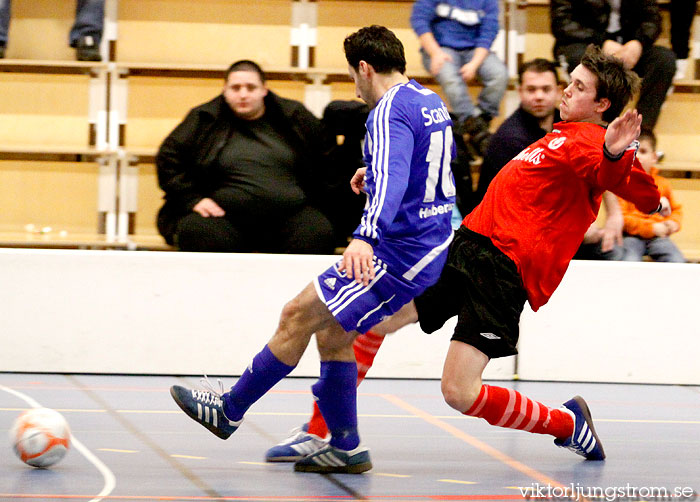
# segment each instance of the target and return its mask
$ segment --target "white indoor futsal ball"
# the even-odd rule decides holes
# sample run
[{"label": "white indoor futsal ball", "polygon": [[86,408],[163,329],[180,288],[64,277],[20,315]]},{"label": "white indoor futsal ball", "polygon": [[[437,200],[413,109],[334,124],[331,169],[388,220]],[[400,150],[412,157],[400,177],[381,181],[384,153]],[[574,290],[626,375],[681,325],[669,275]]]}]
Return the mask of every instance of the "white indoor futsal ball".
[{"label": "white indoor futsal ball", "polygon": [[35,408],[23,412],[14,422],[9,432],[14,451],[22,461],[33,467],[46,468],[56,463],[64,457],[69,447],[70,441],[70,430],[68,424],[62,415],[56,411],[48,408]]}]

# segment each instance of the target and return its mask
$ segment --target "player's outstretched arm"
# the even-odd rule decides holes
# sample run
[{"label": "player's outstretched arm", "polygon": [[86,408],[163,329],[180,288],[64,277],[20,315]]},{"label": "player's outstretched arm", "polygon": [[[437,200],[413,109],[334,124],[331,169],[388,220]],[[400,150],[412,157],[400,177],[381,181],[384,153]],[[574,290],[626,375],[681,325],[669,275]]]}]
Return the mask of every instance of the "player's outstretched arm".
[{"label": "player's outstretched arm", "polygon": [[605,136],[605,146],[608,152],[615,157],[621,154],[639,136],[641,129],[642,116],[635,110],[629,110],[622,115],[611,122],[608,126]]}]

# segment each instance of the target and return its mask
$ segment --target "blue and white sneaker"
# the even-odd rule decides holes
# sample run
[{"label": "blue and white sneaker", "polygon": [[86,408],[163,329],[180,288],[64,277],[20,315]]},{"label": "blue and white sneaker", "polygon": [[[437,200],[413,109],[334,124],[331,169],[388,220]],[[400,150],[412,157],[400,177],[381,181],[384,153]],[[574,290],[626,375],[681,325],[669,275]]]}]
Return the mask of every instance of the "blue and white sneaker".
[{"label": "blue and white sneaker", "polygon": [[329,444],[325,444],[322,448],[296,462],[294,467],[295,471],[305,472],[328,473],[343,473],[358,474],[370,470],[372,466],[369,454],[369,450],[361,445],[350,451],[342,450],[334,447]]},{"label": "blue and white sneaker", "polygon": [[580,396],[576,396],[563,404],[564,410],[570,413],[574,419],[574,432],[571,437],[563,439],[555,439],[554,443],[558,446],[569,449],[575,453],[584,457],[588,460],[604,460],[606,456],[602,444],[595,431],[590,411],[584,399]]},{"label": "blue and white sneaker", "polygon": [[223,386],[219,380],[221,392],[215,391],[206,378],[201,380],[208,390],[187,389],[181,386],[172,386],[170,390],[170,394],[181,409],[191,418],[199,423],[221,439],[226,439],[234,433],[241,424],[243,419],[236,422],[231,421],[227,419],[223,411],[221,397],[223,393]]},{"label": "blue and white sneaker", "polygon": [[308,433],[308,424],[304,424],[302,427],[292,430],[288,438],[268,450],[265,458],[267,462],[295,462],[318,450],[326,444],[327,440],[321,438],[313,434]]}]

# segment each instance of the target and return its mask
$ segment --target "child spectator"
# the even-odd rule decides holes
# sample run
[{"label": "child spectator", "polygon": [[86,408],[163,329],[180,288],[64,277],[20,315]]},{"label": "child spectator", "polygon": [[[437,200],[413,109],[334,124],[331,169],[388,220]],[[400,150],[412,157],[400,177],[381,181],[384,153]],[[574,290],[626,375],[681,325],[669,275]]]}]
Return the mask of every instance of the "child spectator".
[{"label": "child spectator", "polygon": [[646,254],[656,261],[682,263],[686,261],[681,252],[670,239],[670,235],[680,230],[682,216],[681,205],[674,200],[670,184],[666,179],[659,175],[656,166],[658,159],[656,151],[656,138],[653,132],[644,129],[639,136],[639,146],[637,157],[645,171],[652,176],[662,197],[666,197],[670,201],[672,211],[670,216],[665,217],[660,214],[646,214],[638,210],[632,203],[625,200],[619,199],[624,219],[624,235],[623,244],[624,252],[623,261],[641,261]]}]

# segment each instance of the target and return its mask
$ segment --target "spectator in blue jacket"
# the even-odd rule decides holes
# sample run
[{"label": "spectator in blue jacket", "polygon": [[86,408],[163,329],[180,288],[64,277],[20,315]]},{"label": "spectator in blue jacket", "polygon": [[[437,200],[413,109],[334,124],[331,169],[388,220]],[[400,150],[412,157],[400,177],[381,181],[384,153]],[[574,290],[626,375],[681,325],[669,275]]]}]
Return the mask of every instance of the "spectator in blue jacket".
[{"label": "spectator in blue jacket", "polygon": [[[506,66],[490,49],[499,29],[499,0],[416,0],[411,17],[411,24],[420,41],[424,67],[437,79],[441,86],[463,133],[468,135],[468,143],[474,150],[474,154],[481,156],[485,154],[490,134],[488,127],[491,119],[498,115],[501,101],[507,88],[508,76]],[[477,76],[483,85],[475,105],[468,91],[468,86],[477,82]]]}]

